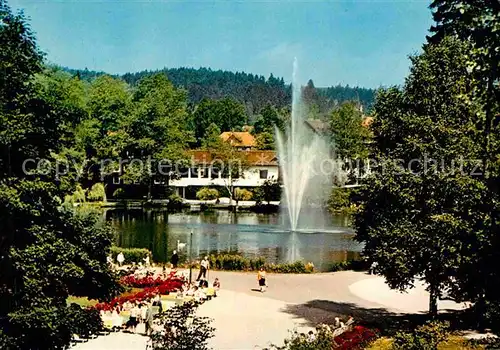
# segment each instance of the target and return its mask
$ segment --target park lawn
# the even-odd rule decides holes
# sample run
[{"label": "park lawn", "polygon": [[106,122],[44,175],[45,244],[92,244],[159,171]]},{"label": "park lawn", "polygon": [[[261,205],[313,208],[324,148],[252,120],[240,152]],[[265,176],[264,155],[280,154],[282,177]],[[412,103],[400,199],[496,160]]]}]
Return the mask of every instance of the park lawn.
[{"label": "park lawn", "polygon": [[[87,297],[83,297],[69,296],[67,300],[67,304],[69,305],[73,303],[75,303],[81,306],[82,307],[90,307],[95,306],[98,302],[98,300],[92,299],[89,300]],[[142,288],[131,288],[131,289],[121,294],[121,296],[125,296],[134,294],[143,290]]]},{"label": "park lawn", "polygon": [[[438,350],[482,350],[486,348],[482,345],[474,346],[467,344],[467,340],[460,336],[452,335],[447,341],[442,343],[438,345]],[[392,350],[393,339],[385,337],[381,337],[374,342],[369,345],[366,349],[369,350]]]}]

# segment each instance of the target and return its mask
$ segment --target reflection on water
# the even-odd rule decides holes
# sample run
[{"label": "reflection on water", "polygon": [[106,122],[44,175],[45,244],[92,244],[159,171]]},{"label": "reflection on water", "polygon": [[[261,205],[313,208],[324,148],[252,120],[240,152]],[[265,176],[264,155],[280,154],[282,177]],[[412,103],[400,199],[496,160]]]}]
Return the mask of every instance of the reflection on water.
[{"label": "reflection on water", "polygon": [[[282,219],[278,214],[234,213],[226,211],[219,211],[199,213],[182,213],[170,214],[163,210],[135,210],[107,210],[106,216],[117,230],[115,242],[118,246],[147,248],[151,250],[155,261],[167,262],[178,241],[189,244],[190,231],[193,230],[193,256],[198,257],[207,253],[236,252],[248,257],[264,257],[271,262],[289,262],[299,260],[312,261],[318,269],[327,269],[332,262],[341,261],[358,257],[362,246],[352,240],[352,231],[347,225],[347,218],[341,216],[331,217],[321,228],[294,232],[283,230]],[[188,245],[186,250],[180,253],[181,259],[186,259],[188,252]]]}]

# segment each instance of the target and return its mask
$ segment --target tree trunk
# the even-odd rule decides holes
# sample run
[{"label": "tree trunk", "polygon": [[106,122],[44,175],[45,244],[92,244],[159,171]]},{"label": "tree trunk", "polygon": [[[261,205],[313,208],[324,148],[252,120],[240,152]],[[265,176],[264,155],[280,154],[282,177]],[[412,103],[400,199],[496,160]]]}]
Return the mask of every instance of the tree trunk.
[{"label": "tree trunk", "polygon": [[437,300],[439,295],[437,286],[432,284],[431,284],[430,288],[429,305],[429,313],[433,319],[434,318],[436,317],[438,312],[437,304]]},{"label": "tree trunk", "polygon": [[151,176],[149,179],[148,187],[148,191],[147,200],[148,202],[151,201],[152,197],[152,188],[153,180]]}]

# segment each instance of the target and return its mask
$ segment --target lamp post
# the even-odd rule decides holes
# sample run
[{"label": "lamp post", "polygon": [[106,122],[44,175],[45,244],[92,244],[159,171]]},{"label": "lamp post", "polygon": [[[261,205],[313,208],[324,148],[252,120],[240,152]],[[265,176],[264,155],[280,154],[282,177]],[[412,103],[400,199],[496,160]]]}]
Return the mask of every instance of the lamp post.
[{"label": "lamp post", "polygon": [[190,235],[189,253],[189,283],[193,282],[192,281],[192,260],[191,262],[192,256],[192,246],[193,230],[191,230]]}]

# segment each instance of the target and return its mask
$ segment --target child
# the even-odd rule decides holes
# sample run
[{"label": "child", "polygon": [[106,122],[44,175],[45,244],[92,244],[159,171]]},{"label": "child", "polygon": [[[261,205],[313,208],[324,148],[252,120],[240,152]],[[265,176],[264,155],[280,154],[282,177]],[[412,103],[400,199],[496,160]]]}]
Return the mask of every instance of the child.
[{"label": "child", "polygon": [[266,288],[266,273],[264,269],[264,267],[261,267],[258,273],[257,279],[258,279],[260,290],[262,292],[264,292]]}]

